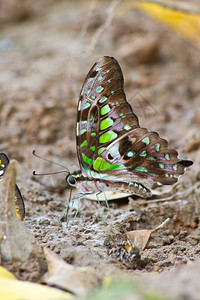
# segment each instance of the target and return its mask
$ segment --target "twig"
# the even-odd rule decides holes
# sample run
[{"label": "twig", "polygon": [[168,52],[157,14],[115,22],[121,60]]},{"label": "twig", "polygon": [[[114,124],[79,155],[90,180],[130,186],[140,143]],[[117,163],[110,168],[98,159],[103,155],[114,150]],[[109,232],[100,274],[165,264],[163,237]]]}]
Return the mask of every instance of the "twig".
[{"label": "twig", "polygon": [[155,228],[152,230],[150,231],[153,232],[154,232],[164,227],[164,226],[172,219],[168,218],[167,219]]}]

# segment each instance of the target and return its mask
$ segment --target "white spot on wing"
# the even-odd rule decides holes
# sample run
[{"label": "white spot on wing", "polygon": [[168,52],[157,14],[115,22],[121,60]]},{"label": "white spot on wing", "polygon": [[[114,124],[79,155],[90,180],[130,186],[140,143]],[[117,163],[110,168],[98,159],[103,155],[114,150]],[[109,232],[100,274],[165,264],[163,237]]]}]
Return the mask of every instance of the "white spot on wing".
[{"label": "white spot on wing", "polygon": [[117,159],[116,158],[120,156],[119,149],[119,142],[115,143],[109,150],[108,153],[110,153],[113,157],[113,158]]},{"label": "white spot on wing", "polygon": [[2,170],[0,170],[0,176],[4,174],[4,171]]},{"label": "white spot on wing", "polygon": [[78,122],[76,125],[76,133],[78,137],[79,134],[79,127],[80,123]]},{"label": "white spot on wing", "polygon": [[82,102],[83,101],[79,100],[78,109],[78,111],[80,111]]}]

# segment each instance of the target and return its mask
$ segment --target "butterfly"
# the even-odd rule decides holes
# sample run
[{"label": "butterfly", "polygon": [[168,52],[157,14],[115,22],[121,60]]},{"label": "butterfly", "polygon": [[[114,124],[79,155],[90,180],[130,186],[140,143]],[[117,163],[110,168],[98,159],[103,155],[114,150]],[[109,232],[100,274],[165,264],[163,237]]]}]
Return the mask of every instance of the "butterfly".
[{"label": "butterfly", "polygon": [[129,239],[117,244],[118,248],[118,251],[116,255],[116,258],[119,258],[126,267],[129,268],[136,266],[140,259],[141,258],[140,249],[130,241],[129,242]]},{"label": "butterfly", "polygon": [[[18,217],[22,222],[25,216],[25,207],[24,203],[23,198],[19,189],[17,185],[15,185],[15,199],[16,213]],[[9,159],[5,153],[0,153],[0,181],[1,181],[4,174],[9,163]]]},{"label": "butterfly", "polygon": [[78,105],[76,129],[76,136],[77,152],[80,168],[80,170],[68,175],[65,179],[69,185],[75,187],[79,190],[80,195],[103,192],[109,190],[130,193],[146,198],[151,196],[151,190],[146,186],[150,184],[167,185],[174,184],[183,173],[185,168],[190,166],[194,163],[189,160],[179,160],[177,151],[169,148],[168,143],[165,139],[161,138],[158,133],[140,127],[138,118],[133,112],[132,108],[126,99],[124,88],[124,81],[121,69],[116,59],[107,55],[98,59],[96,63],[91,68],[83,84],[80,94]]}]

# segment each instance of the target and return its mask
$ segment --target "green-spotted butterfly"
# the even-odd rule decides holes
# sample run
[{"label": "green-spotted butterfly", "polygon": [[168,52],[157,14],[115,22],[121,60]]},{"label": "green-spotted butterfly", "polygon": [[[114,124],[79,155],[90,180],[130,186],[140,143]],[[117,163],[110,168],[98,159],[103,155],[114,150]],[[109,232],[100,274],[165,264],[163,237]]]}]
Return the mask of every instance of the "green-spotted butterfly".
[{"label": "green-spotted butterfly", "polygon": [[158,133],[140,127],[138,119],[127,100],[124,91],[124,83],[122,71],[116,59],[112,57],[104,56],[99,59],[91,68],[83,84],[80,95],[78,106],[76,130],[77,147],[77,151],[80,167],[80,171],[69,174],[66,178],[69,185],[77,188],[81,194],[96,193],[111,190],[131,193],[146,198],[151,196],[151,191],[145,185],[156,183],[160,185],[168,185],[176,183],[179,176],[184,173],[184,169],[192,165],[192,161],[179,159],[177,151],[169,148],[168,143],[165,139],[160,138]]},{"label": "green-spotted butterfly", "polygon": [[[23,198],[19,189],[17,185],[15,185],[15,199],[16,213],[18,217],[22,222],[25,216],[25,207],[24,203]],[[0,180],[1,180],[4,174],[9,163],[9,159],[5,153],[0,153]]]}]

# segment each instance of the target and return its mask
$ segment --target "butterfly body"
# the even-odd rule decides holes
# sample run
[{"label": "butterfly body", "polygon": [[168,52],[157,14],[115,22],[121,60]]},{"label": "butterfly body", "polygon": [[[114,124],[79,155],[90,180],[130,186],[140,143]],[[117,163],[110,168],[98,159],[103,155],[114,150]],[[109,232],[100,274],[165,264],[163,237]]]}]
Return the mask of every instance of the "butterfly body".
[{"label": "butterfly body", "polygon": [[133,113],[132,108],[126,99],[124,91],[124,83],[122,71],[116,59],[112,57],[104,56],[97,61],[90,70],[83,84],[80,95],[78,106],[76,131],[77,151],[80,167],[80,171],[70,174],[67,178],[67,182],[72,186],[76,186],[80,193],[96,193],[108,190],[127,192],[138,195],[145,198],[151,196],[151,191],[145,186],[150,184],[169,185],[177,182],[179,176],[184,173],[184,169],[193,163],[188,160],[179,160],[177,151],[169,148],[167,141],[159,136],[158,133],[140,127],[138,117]]},{"label": "butterfly body", "polygon": [[[99,193],[107,191],[115,191],[128,193],[137,195],[141,197],[146,198],[151,196],[151,191],[148,189],[143,185],[135,181],[125,182],[121,181],[115,182],[116,181],[98,179],[85,177],[79,172],[70,175],[69,177],[71,176],[76,179],[76,187],[80,193],[81,194],[86,194]],[[71,185],[73,186],[73,182]]]}]

